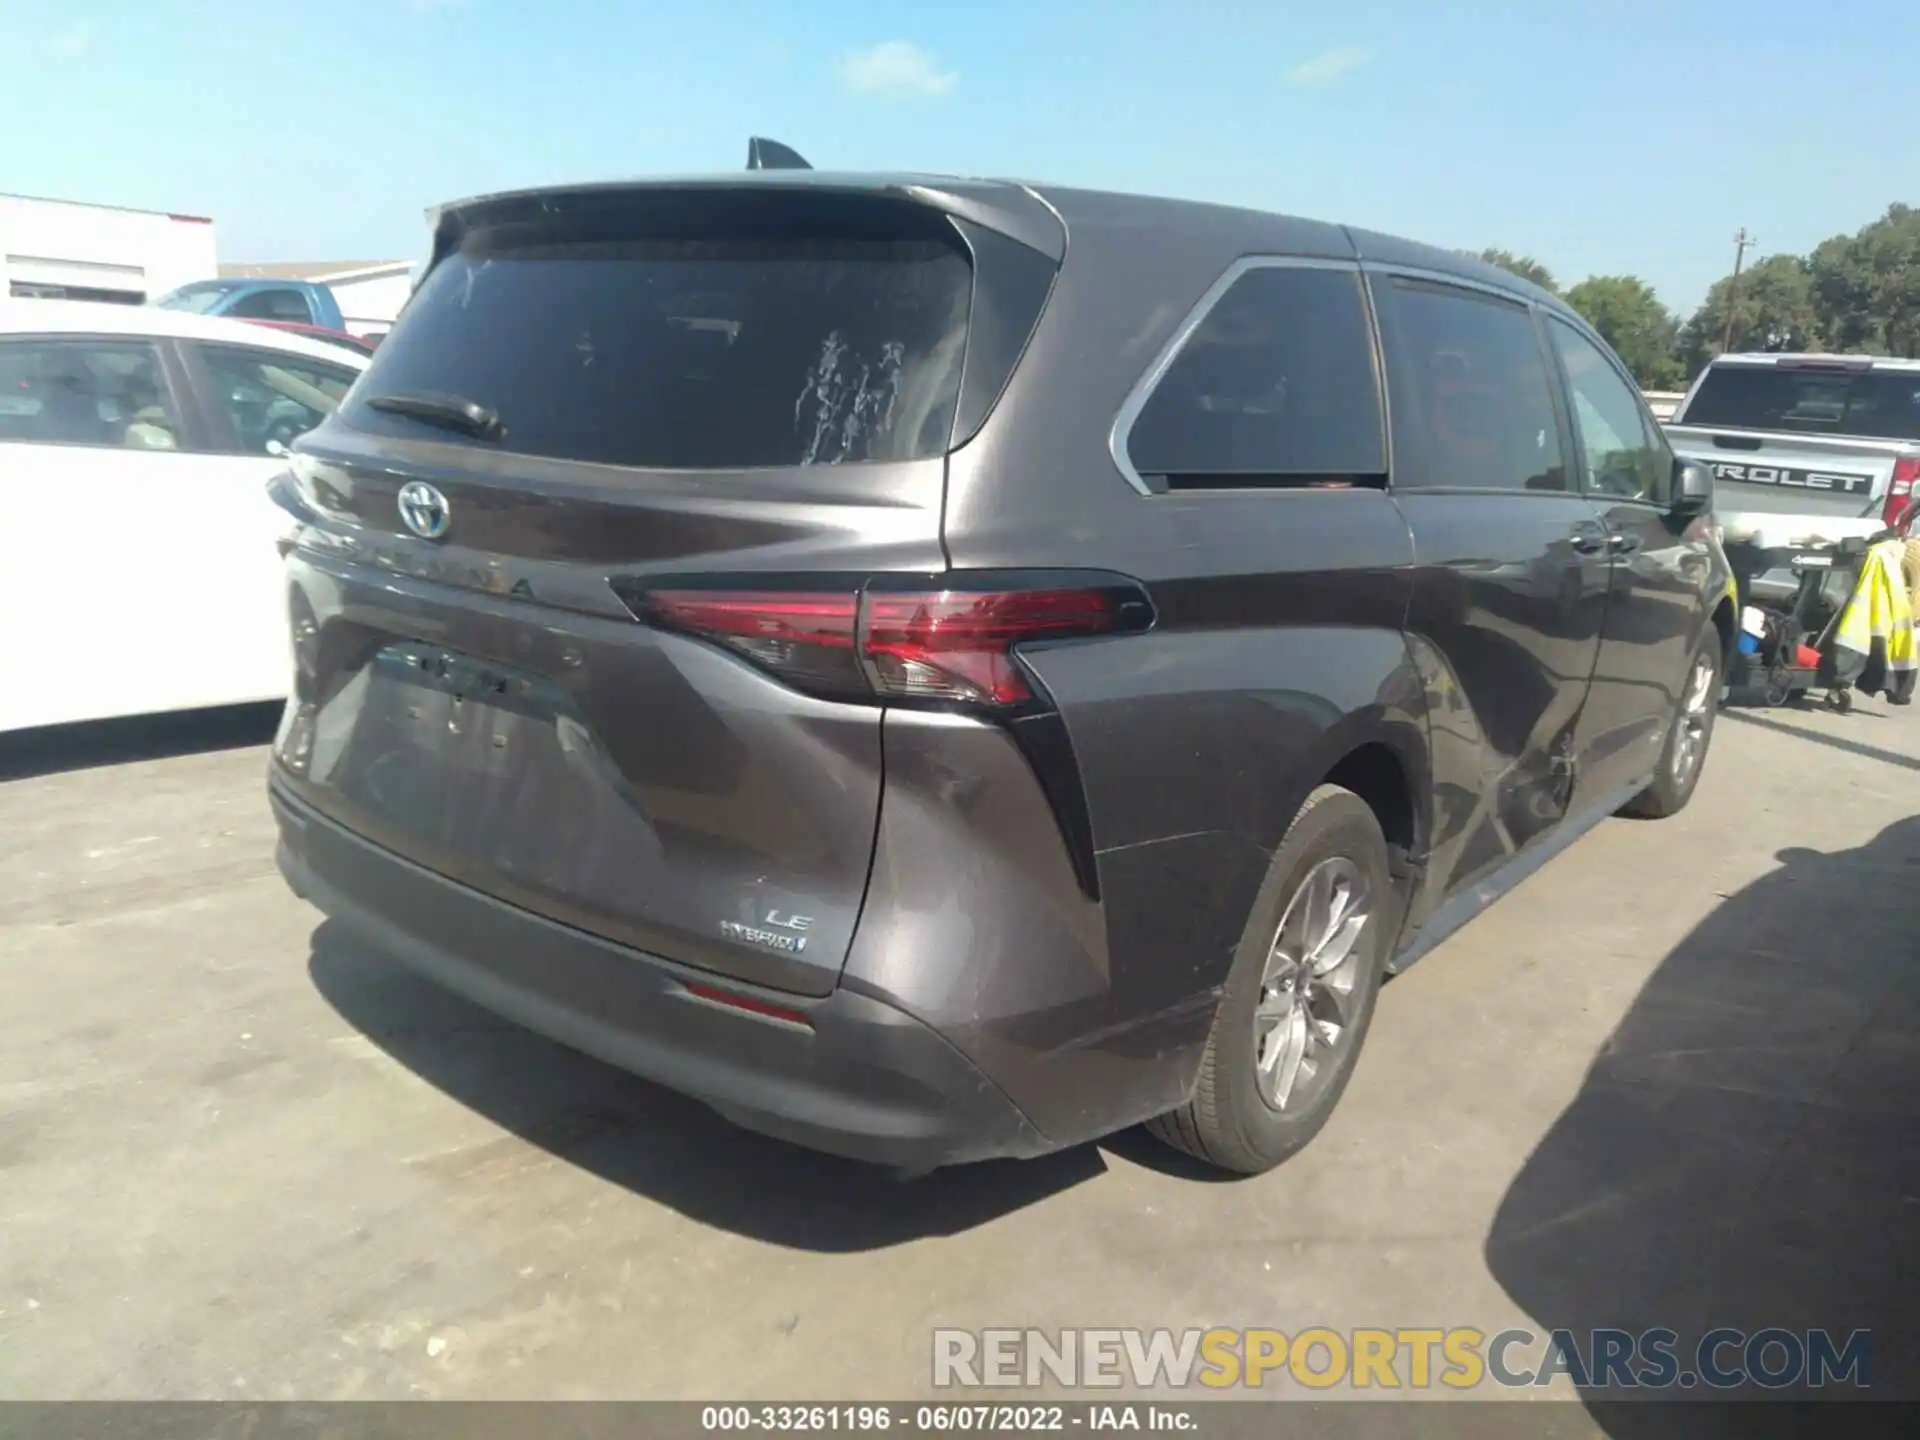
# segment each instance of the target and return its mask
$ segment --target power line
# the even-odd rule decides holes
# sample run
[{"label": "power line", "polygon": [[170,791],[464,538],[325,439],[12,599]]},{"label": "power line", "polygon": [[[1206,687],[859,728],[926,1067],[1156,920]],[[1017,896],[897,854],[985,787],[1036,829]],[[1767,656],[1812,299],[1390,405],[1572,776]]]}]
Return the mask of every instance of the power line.
[{"label": "power line", "polygon": [[1733,330],[1739,291],[1739,286],[1745,250],[1755,243],[1755,239],[1743,227],[1735,234],[1736,258],[1727,296],[1726,315],[1722,343],[1722,353],[1731,350]]}]

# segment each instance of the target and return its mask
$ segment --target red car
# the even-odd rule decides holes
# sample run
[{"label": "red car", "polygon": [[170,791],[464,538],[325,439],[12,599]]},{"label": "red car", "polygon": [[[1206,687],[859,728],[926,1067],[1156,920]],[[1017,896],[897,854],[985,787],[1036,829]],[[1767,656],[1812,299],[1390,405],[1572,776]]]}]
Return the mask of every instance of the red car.
[{"label": "red car", "polygon": [[342,331],[298,322],[245,317],[249,322],[303,335],[324,342],[336,345],[364,356],[372,355],[378,343],[377,339],[368,339]]}]

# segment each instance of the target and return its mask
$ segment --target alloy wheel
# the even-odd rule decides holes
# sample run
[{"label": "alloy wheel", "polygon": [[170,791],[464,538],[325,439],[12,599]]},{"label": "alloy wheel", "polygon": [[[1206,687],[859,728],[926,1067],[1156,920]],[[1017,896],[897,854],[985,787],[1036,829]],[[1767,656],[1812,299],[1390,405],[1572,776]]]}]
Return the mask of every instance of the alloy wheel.
[{"label": "alloy wheel", "polygon": [[1677,720],[1671,775],[1676,786],[1684,787],[1705,753],[1712,716],[1715,667],[1711,658],[1703,654],[1697,658],[1690,673]]},{"label": "alloy wheel", "polygon": [[1262,1098],[1276,1111],[1297,1111],[1310,1105],[1336,1069],[1333,1061],[1348,1036],[1355,1013],[1356,987],[1362,978],[1363,936],[1374,915],[1367,876],[1352,860],[1337,856],[1322,861],[1307,874],[1286,907],[1269,947],[1254,1016],[1255,1059]]}]

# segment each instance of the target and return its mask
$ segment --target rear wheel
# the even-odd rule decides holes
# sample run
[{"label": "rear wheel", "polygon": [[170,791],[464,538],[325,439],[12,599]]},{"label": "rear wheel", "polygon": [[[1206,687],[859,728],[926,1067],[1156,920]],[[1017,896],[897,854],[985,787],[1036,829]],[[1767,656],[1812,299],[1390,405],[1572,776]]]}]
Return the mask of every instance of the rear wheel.
[{"label": "rear wheel", "polygon": [[1162,1141],[1223,1169],[1248,1174],[1266,1171],[1303,1147],[1323,1126],[1348,1081],[1371,1020],[1389,939],[1386,926],[1397,913],[1384,837],[1372,810],[1352,792],[1328,784],[1312,793],[1278,848],[1241,940],[1213,1026],[1192,1100],[1147,1127]]},{"label": "rear wheel", "polygon": [[1718,632],[1710,630],[1699,646],[1688,670],[1654,781],[1623,808],[1623,813],[1644,818],[1664,818],[1676,813],[1688,803],[1703,770],[1714,727],[1720,683],[1721,651]]}]

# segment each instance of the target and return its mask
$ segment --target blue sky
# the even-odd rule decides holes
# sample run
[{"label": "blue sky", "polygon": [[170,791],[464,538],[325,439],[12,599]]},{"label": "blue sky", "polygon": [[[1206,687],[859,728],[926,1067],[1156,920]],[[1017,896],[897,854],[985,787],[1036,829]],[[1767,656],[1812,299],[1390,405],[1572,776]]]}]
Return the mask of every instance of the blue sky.
[{"label": "blue sky", "polygon": [[1729,267],[1735,228],[1757,234],[1760,253],[1801,249],[1920,195],[1920,106],[1911,98],[1920,54],[1920,5],[1911,0],[1522,0],[1476,5],[1363,0],[1341,5],[922,0],[909,4],[531,0],[338,0],[307,6],[71,0],[60,6],[0,0],[8,40],[0,49],[0,190],[213,215],[223,260],[392,258],[422,253],[426,205],[461,195],[528,184],[740,167],[750,132],[780,137],[821,166],[996,174],[1204,198],[1356,223],[1454,247],[1498,244],[1540,257],[1565,284],[1591,273],[1638,273],[1684,311]]}]

